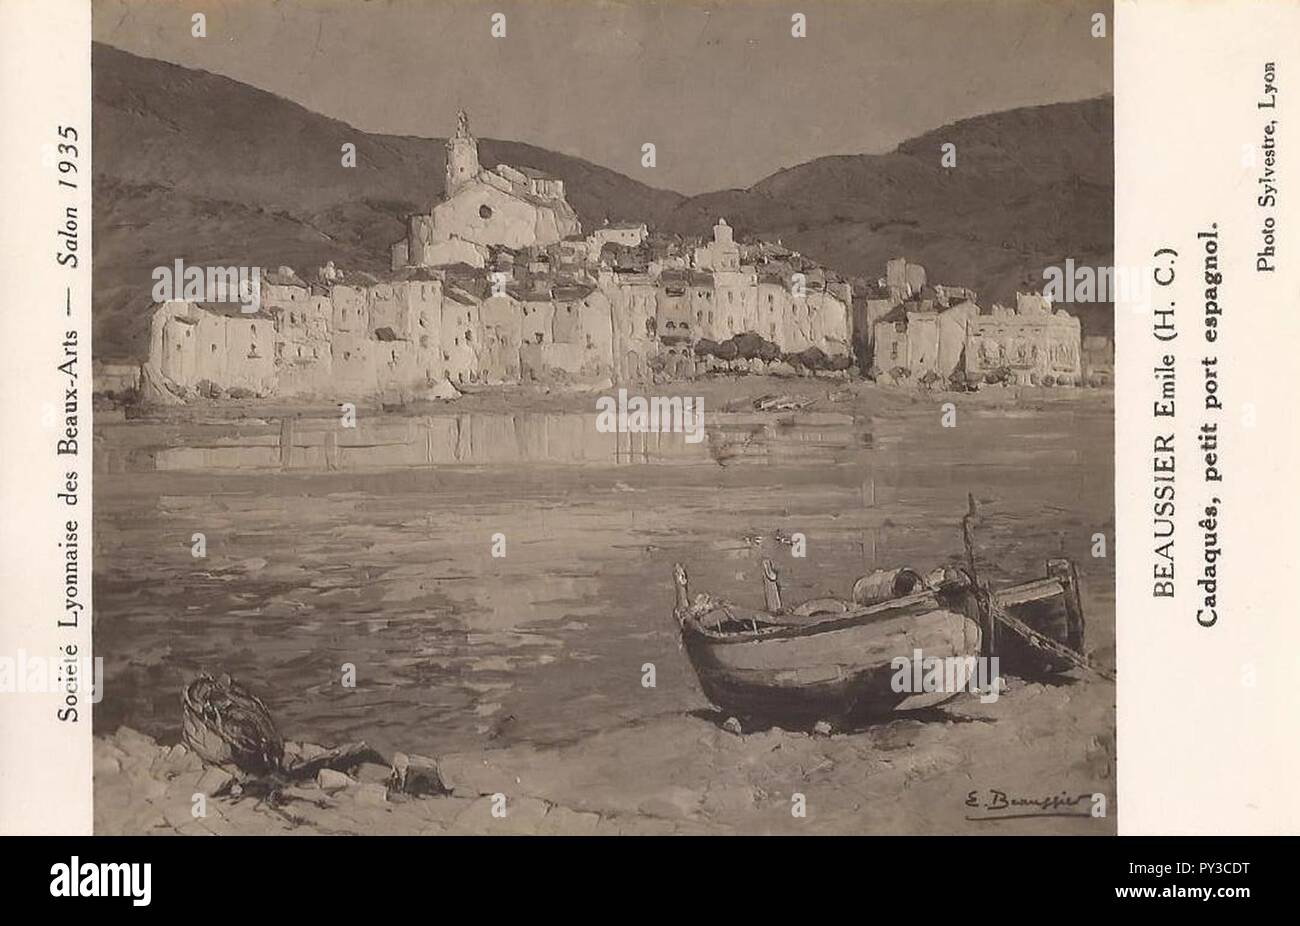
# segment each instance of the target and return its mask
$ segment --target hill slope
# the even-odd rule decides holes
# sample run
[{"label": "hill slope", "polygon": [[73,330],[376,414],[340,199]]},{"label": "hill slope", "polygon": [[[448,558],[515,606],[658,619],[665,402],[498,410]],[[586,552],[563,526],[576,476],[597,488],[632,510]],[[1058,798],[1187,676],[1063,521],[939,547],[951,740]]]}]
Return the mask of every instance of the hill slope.
[{"label": "hill slope", "polygon": [[[369,134],[232,79],[137,56],[97,43],[93,46],[95,294],[96,355],[105,359],[143,358],[146,348],[151,268],[179,258],[192,263],[291,265],[306,270],[332,259],[341,266],[370,270],[387,266],[389,245],[403,234],[403,216],[426,209],[442,194],[444,140]],[[1105,99],[1016,110],[970,119],[910,141],[889,154],[822,158],[775,174],[748,188],[689,197],[647,186],[603,167],[525,144],[482,139],[481,161],[534,167],[562,178],[585,229],[609,219],[643,220],[666,231],[704,235],[721,215],[744,235],[782,240],[849,276],[879,277],[887,258],[903,254],[928,266],[932,281],[973,285],[987,304],[1041,279],[1041,267],[1072,257],[1086,263],[1110,262],[1112,210],[1111,101]],[[1092,330],[1110,330],[1109,307],[1093,307],[1084,324]],[[939,144],[957,144],[958,168],[939,167]],[[341,145],[357,145],[357,167],[341,167]]]},{"label": "hill slope", "polygon": [[[684,234],[703,234],[720,213],[743,234],[775,238],[850,276],[879,277],[889,257],[904,255],[927,266],[931,281],[973,286],[984,303],[1012,300],[1016,288],[1042,287],[1041,269],[1072,256],[1077,263],[1110,264],[1113,245],[1113,106],[1110,97],[1021,109],[971,118],[912,139],[889,154],[825,157],[771,175],[749,189],[695,196],[680,203],[666,220],[667,227]],[[1109,306],[1079,307],[1090,330],[1111,331]],[[941,144],[956,145],[957,166],[945,169],[940,162]]]}]

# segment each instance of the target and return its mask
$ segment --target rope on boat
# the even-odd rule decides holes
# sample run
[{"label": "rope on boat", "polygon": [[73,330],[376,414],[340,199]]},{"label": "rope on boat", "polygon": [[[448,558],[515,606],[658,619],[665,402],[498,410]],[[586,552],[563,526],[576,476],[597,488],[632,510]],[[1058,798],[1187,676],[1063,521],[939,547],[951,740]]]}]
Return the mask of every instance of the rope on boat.
[{"label": "rope on boat", "polygon": [[1042,634],[1008,613],[989,595],[989,604],[994,620],[1026,639],[1033,645],[1046,650],[1078,667],[1113,682],[1116,678],[1114,673],[1108,672],[1092,664],[1087,656]]}]

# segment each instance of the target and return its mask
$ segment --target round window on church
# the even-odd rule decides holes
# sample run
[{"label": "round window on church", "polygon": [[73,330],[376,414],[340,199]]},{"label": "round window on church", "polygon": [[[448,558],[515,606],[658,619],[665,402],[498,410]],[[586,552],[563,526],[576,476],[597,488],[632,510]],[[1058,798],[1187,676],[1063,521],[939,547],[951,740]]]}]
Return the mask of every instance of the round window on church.
[{"label": "round window on church", "polygon": [[491,207],[485,204],[480,206],[479,214],[482,219],[489,219],[493,216],[493,211]]}]

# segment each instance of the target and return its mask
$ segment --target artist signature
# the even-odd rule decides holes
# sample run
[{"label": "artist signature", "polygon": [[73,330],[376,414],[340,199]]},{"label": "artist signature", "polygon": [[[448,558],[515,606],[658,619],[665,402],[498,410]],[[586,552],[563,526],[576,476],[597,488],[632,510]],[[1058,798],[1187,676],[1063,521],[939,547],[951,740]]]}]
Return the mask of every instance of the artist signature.
[{"label": "artist signature", "polygon": [[1043,796],[1021,796],[999,789],[991,788],[968,792],[964,805],[977,813],[967,815],[967,820],[986,820],[1036,816],[1105,817],[1105,795],[1091,792],[1075,793],[1063,791],[1058,794]]}]

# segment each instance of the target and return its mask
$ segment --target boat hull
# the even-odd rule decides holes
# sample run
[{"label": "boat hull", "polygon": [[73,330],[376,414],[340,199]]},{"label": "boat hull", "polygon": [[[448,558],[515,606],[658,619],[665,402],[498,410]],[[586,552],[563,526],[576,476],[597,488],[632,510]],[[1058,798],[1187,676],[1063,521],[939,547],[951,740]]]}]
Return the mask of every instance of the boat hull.
[{"label": "boat hull", "polygon": [[917,650],[926,658],[974,657],[980,653],[980,626],[965,609],[946,606],[929,594],[822,620],[753,633],[710,633],[707,616],[682,621],[682,642],[706,697],[719,709],[739,717],[797,723],[833,722],[931,706],[951,698],[956,692],[895,692],[896,658],[912,660]]}]

